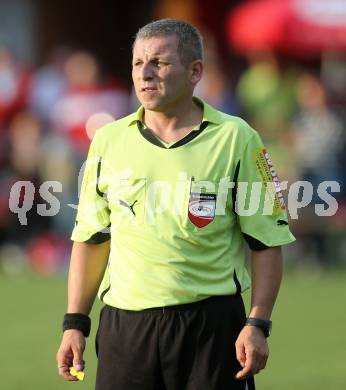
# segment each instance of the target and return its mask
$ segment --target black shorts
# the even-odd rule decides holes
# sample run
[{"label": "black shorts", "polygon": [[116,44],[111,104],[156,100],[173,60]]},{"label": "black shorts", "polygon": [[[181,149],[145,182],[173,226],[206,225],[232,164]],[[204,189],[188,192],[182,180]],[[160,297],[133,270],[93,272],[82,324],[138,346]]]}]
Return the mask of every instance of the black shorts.
[{"label": "black shorts", "polygon": [[162,308],[156,308],[139,311],[122,310],[108,306],[104,307],[101,312],[99,326],[96,338],[96,349],[98,360],[96,390],[255,390],[253,377],[244,381],[235,380],[234,376],[241,368],[236,358],[235,341],[245,322],[245,311],[241,295],[208,298],[199,302]]}]

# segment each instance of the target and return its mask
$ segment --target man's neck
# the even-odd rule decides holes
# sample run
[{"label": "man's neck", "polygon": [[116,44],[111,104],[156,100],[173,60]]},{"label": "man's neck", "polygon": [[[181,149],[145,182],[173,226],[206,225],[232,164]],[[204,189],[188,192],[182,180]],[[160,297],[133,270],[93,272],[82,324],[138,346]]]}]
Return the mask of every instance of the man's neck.
[{"label": "man's neck", "polygon": [[143,117],[145,125],[159,138],[168,143],[176,142],[183,138],[193,129],[201,123],[203,115],[203,110],[191,100],[189,104],[182,105],[179,109],[175,109],[174,112],[162,112],[146,110],[145,109]]}]

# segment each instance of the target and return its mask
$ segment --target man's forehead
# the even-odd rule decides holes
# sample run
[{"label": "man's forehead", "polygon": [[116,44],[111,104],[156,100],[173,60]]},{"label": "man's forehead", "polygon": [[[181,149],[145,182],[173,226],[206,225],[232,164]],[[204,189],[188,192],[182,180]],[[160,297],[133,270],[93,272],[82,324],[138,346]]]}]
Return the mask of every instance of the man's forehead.
[{"label": "man's forehead", "polygon": [[136,55],[148,54],[155,55],[164,54],[173,50],[176,51],[178,46],[178,41],[176,35],[172,34],[172,35],[147,38],[140,38],[136,40],[134,47],[133,54]]}]

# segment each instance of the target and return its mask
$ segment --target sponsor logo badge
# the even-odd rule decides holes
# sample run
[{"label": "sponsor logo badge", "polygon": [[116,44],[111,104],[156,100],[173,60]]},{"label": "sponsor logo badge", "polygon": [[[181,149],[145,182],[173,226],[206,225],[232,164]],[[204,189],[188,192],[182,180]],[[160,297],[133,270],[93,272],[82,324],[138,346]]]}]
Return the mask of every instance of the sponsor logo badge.
[{"label": "sponsor logo badge", "polygon": [[284,197],[280,186],[280,182],[272,161],[268,151],[264,147],[256,150],[254,155],[256,166],[258,172],[261,177],[262,181],[267,188],[267,182],[272,182],[274,185],[274,193],[270,195],[273,197],[274,204],[274,214],[279,213],[286,209]]},{"label": "sponsor logo badge", "polygon": [[198,193],[190,193],[188,213],[189,220],[196,226],[199,228],[203,228],[214,220],[215,215],[216,201],[216,194]]}]

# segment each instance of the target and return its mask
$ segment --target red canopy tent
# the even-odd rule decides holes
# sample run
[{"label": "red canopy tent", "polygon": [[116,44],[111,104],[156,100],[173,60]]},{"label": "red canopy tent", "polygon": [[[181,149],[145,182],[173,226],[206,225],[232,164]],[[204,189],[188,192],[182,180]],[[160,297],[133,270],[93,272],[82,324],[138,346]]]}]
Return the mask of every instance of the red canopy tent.
[{"label": "red canopy tent", "polygon": [[253,50],[268,49],[285,52],[292,55],[311,58],[319,56],[324,50],[333,50],[346,52],[346,0],[252,0],[245,3],[231,11],[227,21],[227,34],[232,47],[242,53]]}]

